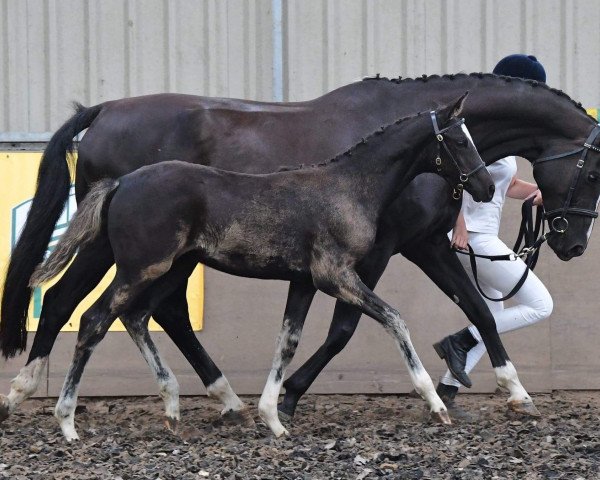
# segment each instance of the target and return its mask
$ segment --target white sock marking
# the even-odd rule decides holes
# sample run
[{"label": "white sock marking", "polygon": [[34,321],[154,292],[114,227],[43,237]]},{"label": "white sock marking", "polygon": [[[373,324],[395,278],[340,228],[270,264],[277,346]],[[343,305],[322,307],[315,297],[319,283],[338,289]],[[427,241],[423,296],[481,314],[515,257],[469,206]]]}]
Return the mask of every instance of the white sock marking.
[{"label": "white sock marking", "polygon": [[[276,343],[276,349],[270,373],[258,404],[259,415],[276,436],[287,435],[290,433],[283,427],[278,417],[277,403],[286,368],[292,358],[283,358],[282,354],[285,347],[291,344],[297,344],[300,338],[298,333],[291,334],[290,331],[289,319],[285,318],[281,330]],[[279,380],[278,375],[278,371],[281,372]]]},{"label": "white sock marking", "polygon": [[239,411],[243,410],[247,407],[234,392],[225,376],[223,375],[217,379],[217,380],[207,387],[207,394],[209,397],[218,399],[223,405],[222,415],[230,411]]},{"label": "white sock marking", "polygon": [[[77,396],[78,388],[74,391],[72,395],[65,395],[64,391],[65,389],[65,385],[63,385],[63,389],[55,408],[55,416],[59,422],[60,427],[63,434],[68,442],[79,440],[79,438],[74,425],[74,416],[77,403]],[[67,375],[66,382],[70,375]]]},{"label": "white sock marking", "polygon": [[147,326],[141,323],[135,326],[129,326],[129,322],[125,322],[127,330],[133,340],[138,347],[143,357],[150,368],[154,376],[159,387],[159,395],[163,400],[165,407],[165,415],[169,418],[179,421],[180,417],[179,390],[179,385],[175,376],[160,354],[156,346],[148,333]]},{"label": "white sock marking", "polygon": [[8,396],[2,398],[3,402],[7,407],[10,412],[14,411],[18,405],[35,393],[44,374],[48,361],[48,356],[37,358],[22,368],[17,376],[11,382],[11,389]]},{"label": "white sock marking", "polygon": [[[386,312],[391,319],[391,324],[385,327],[386,331],[394,338],[407,367],[412,382],[417,392],[426,402],[429,407],[431,412],[437,413],[447,410],[443,402],[437,393],[431,378],[425,369],[410,339],[410,335],[407,327],[404,321],[394,309],[386,309]],[[402,347],[404,345],[407,347],[411,356],[410,363],[406,353]],[[413,365],[411,368],[411,361]]]},{"label": "white sock marking", "polygon": [[509,360],[505,366],[495,368],[496,377],[498,385],[509,390],[510,394],[508,402],[532,402],[531,398],[526,391],[520,382],[514,365]]}]

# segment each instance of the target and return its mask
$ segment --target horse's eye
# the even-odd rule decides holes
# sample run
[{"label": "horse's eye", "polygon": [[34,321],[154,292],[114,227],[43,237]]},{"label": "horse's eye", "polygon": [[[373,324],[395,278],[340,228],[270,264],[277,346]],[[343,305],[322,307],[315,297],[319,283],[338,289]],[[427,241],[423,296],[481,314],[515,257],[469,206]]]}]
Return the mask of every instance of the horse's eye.
[{"label": "horse's eye", "polygon": [[460,147],[467,147],[468,145],[468,143],[467,139],[460,139],[462,140],[458,140],[457,143]]},{"label": "horse's eye", "polygon": [[592,183],[594,183],[598,182],[599,178],[600,178],[597,173],[590,173],[588,176],[588,181]]}]

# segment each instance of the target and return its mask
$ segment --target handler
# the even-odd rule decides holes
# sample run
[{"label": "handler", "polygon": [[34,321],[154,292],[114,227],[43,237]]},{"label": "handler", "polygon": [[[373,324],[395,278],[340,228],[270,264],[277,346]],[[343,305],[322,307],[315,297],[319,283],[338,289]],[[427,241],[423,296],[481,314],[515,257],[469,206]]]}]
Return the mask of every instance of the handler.
[{"label": "handler", "polygon": [[[517,167],[515,157],[506,157],[487,167],[496,186],[494,197],[490,203],[476,203],[468,193],[464,193],[462,208],[451,235],[451,245],[460,249],[466,249],[468,242],[476,253],[486,255],[503,255],[513,252],[498,237],[501,214],[506,197],[523,200],[534,197],[534,205],[542,204],[542,196],[536,185],[516,178]],[[517,305],[505,309],[502,302],[495,302],[484,299],[494,317],[499,334],[529,326],[550,316],[553,308],[552,298],[544,285],[533,272],[529,272],[527,279],[514,297]],[[438,345],[444,352],[447,365],[455,372],[470,373],[487,350],[476,327],[472,325],[446,337]],[[477,258],[477,269],[479,282],[484,293],[493,298],[500,298],[508,294],[520,279],[526,267],[525,263],[519,258],[515,261],[493,261]],[[494,69],[492,73],[546,82],[545,69],[534,56],[515,54],[503,58]],[[467,421],[471,416],[456,406],[454,400],[460,384],[448,369],[438,385],[437,391],[453,417]],[[470,278],[474,283],[468,255],[458,255]]]}]

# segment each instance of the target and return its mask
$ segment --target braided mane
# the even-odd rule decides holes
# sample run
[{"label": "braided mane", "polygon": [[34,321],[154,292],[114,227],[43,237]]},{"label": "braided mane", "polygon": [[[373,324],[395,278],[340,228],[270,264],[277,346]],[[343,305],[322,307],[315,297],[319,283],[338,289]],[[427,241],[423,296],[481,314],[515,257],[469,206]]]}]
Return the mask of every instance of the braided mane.
[{"label": "braided mane", "polygon": [[376,80],[387,81],[398,84],[414,82],[421,82],[425,83],[432,80],[446,80],[451,81],[463,78],[493,79],[499,81],[503,81],[506,83],[515,82],[529,85],[533,88],[541,88],[550,92],[569,101],[579,110],[585,114],[597,124],[597,120],[590,116],[580,102],[576,102],[567,94],[561,90],[550,87],[545,83],[527,79],[498,75],[491,73],[485,73],[479,72],[468,74],[464,73],[435,75],[437,74],[429,75],[423,74],[422,76],[414,78],[404,78],[400,76],[396,78],[392,78],[382,77],[378,74],[373,77],[365,77],[362,81],[369,81]]}]

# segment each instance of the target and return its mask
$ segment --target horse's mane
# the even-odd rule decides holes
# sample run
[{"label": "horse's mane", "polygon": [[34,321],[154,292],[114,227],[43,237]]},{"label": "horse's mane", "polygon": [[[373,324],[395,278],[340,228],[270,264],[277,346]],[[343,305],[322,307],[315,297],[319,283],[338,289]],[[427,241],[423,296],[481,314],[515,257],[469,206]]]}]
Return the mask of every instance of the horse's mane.
[{"label": "horse's mane", "polygon": [[281,172],[294,171],[309,168],[314,168],[326,166],[339,160],[343,157],[350,157],[356,149],[363,145],[367,144],[369,140],[376,136],[384,134],[389,128],[411,119],[419,117],[426,113],[429,114],[430,110],[425,110],[417,113],[402,117],[389,124],[382,126],[368,135],[364,137],[358,142],[345,151],[329,159],[319,163],[313,164],[302,164],[295,166],[282,166],[276,171]]},{"label": "horse's mane", "polygon": [[521,83],[529,85],[533,88],[541,88],[567,100],[573,104],[576,108],[582,112],[597,124],[597,120],[590,116],[580,102],[576,102],[567,94],[561,90],[550,87],[545,83],[532,80],[514,77],[498,75],[491,73],[485,73],[479,72],[477,73],[465,73],[434,75],[424,75],[414,78],[404,78],[400,76],[396,78],[391,78],[383,77],[378,74],[373,77],[365,77],[363,81],[381,80],[399,84],[414,82],[421,82],[425,83],[432,80],[445,80],[452,81],[463,78],[493,79],[498,81],[508,83],[512,82]]}]

